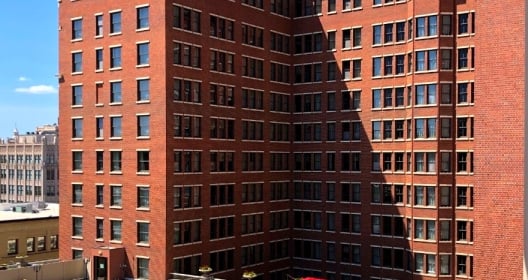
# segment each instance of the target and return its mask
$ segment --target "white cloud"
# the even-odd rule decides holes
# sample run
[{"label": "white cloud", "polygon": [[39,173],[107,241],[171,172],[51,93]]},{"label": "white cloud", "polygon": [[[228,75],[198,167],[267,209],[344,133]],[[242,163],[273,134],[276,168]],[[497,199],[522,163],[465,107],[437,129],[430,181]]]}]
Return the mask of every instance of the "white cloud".
[{"label": "white cloud", "polygon": [[29,78],[22,76],[18,78],[18,81],[25,82],[23,81],[28,81],[29,79]]},{"label": "white cloud", "polygon": [[57,89],[55,87],[48,85],[35,85],[33,86],[21,88],[17,88],[16,87],[15,92],[33,94],[44,94],[57,93]]}]

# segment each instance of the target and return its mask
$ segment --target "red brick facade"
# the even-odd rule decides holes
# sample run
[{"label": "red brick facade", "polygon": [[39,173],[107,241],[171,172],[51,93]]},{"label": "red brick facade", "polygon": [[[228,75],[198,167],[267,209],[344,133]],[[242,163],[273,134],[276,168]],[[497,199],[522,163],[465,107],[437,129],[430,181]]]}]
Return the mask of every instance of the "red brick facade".
[{"label": "red brick facade", "polygon": [[505,3],[492,3],[488,1],[478,2],[478,15],[477,34],[478,50],[476,58],[478,62],[478,70],[475,76],[476,85],[475,118],[479,120],[475,127],[475,156],[479,159],[475,165],[475,258],[475,279],[523,279],[526,217],[525,196],[525,144],[526,88],[525,33],[526,3],[521,1]]},{"label": "red brick facade", "polygon": [[[256,271],[259,279],[276,280],[310,275],[334,279],[486,279],[488,274],[518,276],[521,270],[522,245],[523,201],[514,204],[495,193],[518,195],[509,186],[522,186],[522,153],[509,152],[512,164],[501,167],[487,164],[496,162],[506,147],[491,132],[509,124],[512,142],[507,148],[522,151],[521,118],[524,107],[516,94],[488,99],[491,87],[524,90],[522,67],[512,64],[503,69],[512,73],[497,85],[493,66],[481,71],[481,65],[497,63],[489,58],[496,48],[510,54],[515,43],[522,58],[523,40],[493,42],[488,38],[507,37],[493,33],[503,29],[483,26],[489,20],[501,21],[491,12],[480,12],[475,0],[459,1],[340,1],[257,1],[235,0],[199,1],[61,1],[60,5],[60,85],[61,167],[61,259],[83,256],[91,259],[93,275],[99,272],[99,262],[108,259],[108,276],[141,278],[166,279],[174,272],[197,274],[198,265],[210,265],[216,277],[236,280],[246,270]],[[499,244],[505,235],[484,234],[490,228],[510,230],[501,223],[488,225],[489,204],[505,205],[489,211],[497,221],[517,217],[511,226],[511,251],[519,254],[510,264],[489,265],[485,260],[499,257],[488,244]],[[122,136],[111,138],[112,122],[121,117]],[[148,80],[149,98],[138,98],[141,81]],[[121,152],[121,172],[110,172],[117,163],[111,156]],[[148,206],[140,206],[140,190],[149,192]],[[143,57],[141,47],[148,43],[148,63],[137,63]],[[145,9],[148,15],[148,26],[137,29]],[[122,66],[110,66],[120,47]],[[503,122],[492,122],[488,114],[507,115]],[[507,13],[524,24],[521,9]],[[97,17],[102,15],[102,34],[96,35]],[[83,58],[79,71],[73,71],[75,59]],[[113,96],[121,84],[121,100],[110,100]],[[82,167],[76,167],[73,158],[82,154]],[[102,68],[97,70],[97,53],[103,54]],[[82,86],[82,101],[71,92]],[[97,119],[102,118],[102,135],[98,136]],[[139,123],[147,115],[148,133]],[[512,100],[496,111],[499,100]],[[115,233],[121,223],[120,236],[111,236],[113,223]],[[148,154],[148,169],[139,156]],[[122,202],[115,200],[120,186]],[[98,201],[97,189],[102,189],[102,201]],[[504,185],[506,173],[513,184]],[[493,9],[492,5],[484,3],[482,9]],[[121,32],[111,32],[112,26],[121,28]],[[148,223],[148,239],[144,233],[144,225]]]}]

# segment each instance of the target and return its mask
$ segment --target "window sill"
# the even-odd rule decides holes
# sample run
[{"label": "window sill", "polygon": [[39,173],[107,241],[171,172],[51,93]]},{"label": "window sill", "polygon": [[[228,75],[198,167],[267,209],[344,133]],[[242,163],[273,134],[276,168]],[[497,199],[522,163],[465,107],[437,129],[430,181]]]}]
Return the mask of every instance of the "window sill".
[{"label": "window sill", "polygon": [[150,27],[144,27],[142,28],[136,29],[136,32],[143,32],[151,30],[150,29]]},{"label": "window sill", "polygon": [[113,209],[122,210],[123,209],[122,206],[111,206],[108,208]]},{"label": "window sill", "polygon": [[141,247],[150,247],[150,244],[148,243],[136,243],[136,246]]}]

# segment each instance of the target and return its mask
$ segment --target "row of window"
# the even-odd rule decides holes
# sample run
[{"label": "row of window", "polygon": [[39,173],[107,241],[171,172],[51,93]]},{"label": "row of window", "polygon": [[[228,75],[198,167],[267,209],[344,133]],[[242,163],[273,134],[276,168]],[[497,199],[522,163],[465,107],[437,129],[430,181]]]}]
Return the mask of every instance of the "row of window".
[{"label": "row of window", "polygon": [[[118,174],[122,174],[123,162],[123,150],[110,150],[106,157],[104,150],[97,150],[95,154],[95,159],[96,163],[95,167],[97,173],[102,173],[106,170],[105,166],[105,162],[109,162],[109,169],[111,173]],[[137,167],[136,171],[139,175],[140,173],[147,174],[150,172],[150,150],[136,150]],[[84,152],[81,150],[73,150],[72,153],[72,172],[77,173],[82,173],[84,170],[83,158]]]},{"label": "row of window", "polygon": [[[149,26],[149,5],[136,6],[136,31],[148,30]],[[123,25],[122,18],[122,11],[113,11],[109,13],[109,31],[110,35],[114,35],[121,34]],[[71,18],[71,29],[72,35],[71,40],[74,41],[82,40],[84,28],[83,27],[83,17],[77,18]],[[96,38],[104,36],[104,15],[101,13],[95,15],[95,25],[94,34]]]},{"label": "row of window", "polygon": [[[474,82],[461,82],[456,84],[456,98],[453,97],[452,83],[433,84],[420,84],[413,86],[405,86],[389,88],[372,89],[372,109],[391,108],[402,108],[413,105],[417,106],[443,104],[451,104],[453,99],[460,105],[473,103],[474,95]],[[254,89],[242,88],[240,100],[236,102],[235,86],[213,83],[209,85],[210,105],[216,105],[233,107],[240,101],[242,108],[264,110],[264,91]],[[326,92],[327,111],[337,111],[336,104],[341,104],[340,110],[361,110],[361,90],[341,91],[338,100],[335,92]],[[201,82],[176,78],[174,82],[174,101],[201,103]],[[317,93],[294,94],[293,112],[297,113],[322,112],[322,93]],[[285,112],[290,112],[290,95],[272,92],[270,97],[269,106],[270,111]],[[148,102],[150,98],[150,79],[146,78],[136,79],[136,102]],[[110,105],[122,104],[123,96],[123,81],[110,81],[108,101]],[[71,87],[72,101],[72,107],[83,106],[83,99],[84,85],[74,83]],[[96,105],[102,105],[104,97],[103,86],[100,82],[96,87]],[[14,155],[8,158],[4,155],[0,157],[1,163],[15,163]],[[17,158],[17,163],[22,163],[23,158]],[[35,162],[40,162],[40,158],[36,158]]]},{"label": "row of window", "polygon": [[[150,115],[146,114],[142,114],[140,115],[136,115],[136,131],[137,129],[136,137],[141,138],[148,138],[150,135]],[[123,138],[123,118],[121,115],[109,116],[109,124],[110,128],[109,135],[110,138],[119,139]],[[84,119],[80,117],[73,117],[72,120],[72,139],[77,140],[81,140],[85,137],[84,132]],[[105,124],[105,118],[102,116],[97,116],[95,119],[95,139],[103,139],[105,136],[104,130]]]},{"label": "row of window", "polygon": [[25,253],[29,255],[33,253],[39,253],[44,252],[50,250],[57,250],[59,245],[58,240],[58,235],[52,235],[48,236],[27,237],[25,243],[19,242],[19,239],[7,239],[7,255],[16,255],[20,253]]},{"label": "row of window", "polygon": [[[374,152],[370,154],[372,172],[404,172],[449,173],[454,171],[458,173],[473,173],[473,152],[467,151],[447,152]],[[202,159],[203,161],[202,151],[196,150],[174,150],[174,173],[202,173]],[[341,171],[362,172],[362,166],[361,152],[340,152],[340,162],[336,152],[328,152],[326,156],[326,170],[333,171],[340,167]],[[323,152],[294,152],[293,157],[293,171],[323,171]],[[210,172],[235,172],[235,151],[209,151]],[[109,161],[109,168],[111,173],[122,174],[123,150],[111,150],[107,159],[104,151],[98,150],[95,155],[96,165],[96,172],[101,173],[105,171],[105,162]],[[264,152],[242,152],[241,165],[242,171],[263,171],[263,162]],[[290,170],[290,153],[270,153],[271,170]],[[140,174],[150,174],[150,150],[136,150],[137,168],[136,172]],[[72,171],[76,173],[83,172],[83,150],[74,150],[72,154]],[[456,166],[452,167],[454,163],[452,154],[456,155]],[[260,134],[254,134],[250,137],[255,137]]]},{"label": "row of window", "polygon": [[[8,169],[0,169],[0,179],[14,179],[30,181],[34,180],[39,182],[42,178],[42,169],[12,169],[12,167],[17,167],[15,166],[9,166]],[[51,179],[50,176],[46,176],[47,181],[48,180],[54,180],[55,175],[54,172],[50,172],[50,174],[45,174],[48,175],[52,175]],[[53,171],[55,171],[52,169],[48,169]]]},{"label": "row of window", "polygon": [[316,181],[294,181],[294,188],[293,199],[298,200],[305,200],[350,203],[360,204],[363,199],[367,199],[373,204],[396,205],[403,205],[404,203],[408,206],[413,205],[416,207],[451,207],[454,202],[455,208],[469,208],[473,207],[473,191],[472,187],[464,186],[457,186],[453,188],[449,186],[442,186],[438,187],[432,186],[415,185],[413,186],[409,185],[385,183],[384,184],[372,183],[369,197],[362,196],[361,188],[361,183],[355,182],[342,182],[338,184],[334,182],[326,182],[326,188],[322,189],[324,183]]},{"label": "row of window", "polygon": [[[37,197],[42,196],[42,186],[34,185],[20,185],[4,184],[0,184],[0,194],[4,195],[13,196],[17,196],[21,198],[24,196],[29,196],[27,197],[35,196]],[[47,192],[46,195],[50,195],[50,192]],[[55,193],[52,194],[55,195]]]},{"label": "row of window", "polygon": [[[403,120],[376,120],[372,121],[372,134],[370,139],[374,141],[378,140],[429,139],[437,139],[437,121],[441,126],[440,138],[452,138],[452,118],[441,118],[438,122],[436,118],[416,118],[413,120],[409,119]],[[336,135],[339,135],[339,141],[359,141],[364,138],[362,124],[360,121],[344,121],[340,123],[340,130],[337,130],[337,122],[328,122],[324,127],[323,123],[294,123],[294,141],[299,142],[319,142],[323,140],[322,130],[326,126],[327,133],[325,141],[336,141]],[[473,138],[473,117],[456,117],[456,138],[460,139],[467,138]],[[272,131],[274,127],[272,124]]]},{"label": "row of window", "polygon": [[[11,165],[12,164],[38,164],[42,163],[42,155],[16,155],[12,154],[8,155],[3,154],[5,155],[0,155],[0,164],[4,164],[7,163]],[[55,156],[53,155],[47,155],[46,161],[44,162],[49,163],[55,163]]]}]

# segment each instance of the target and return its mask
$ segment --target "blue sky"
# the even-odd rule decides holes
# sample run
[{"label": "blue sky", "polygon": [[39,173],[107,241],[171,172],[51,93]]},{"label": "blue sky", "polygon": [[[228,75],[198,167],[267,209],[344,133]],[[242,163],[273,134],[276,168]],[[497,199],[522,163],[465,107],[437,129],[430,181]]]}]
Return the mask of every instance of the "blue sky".
[{"label": "blue sky", "polygon": [[58,123],[58,96],[57,92],[58,84],[55,75],[58,71],[58,11],[57,0],[15,0],[2,3],[3,12],[0,18],[0,65],[0,138],[11,136],[15,127],[21,133],[33,131],[38,125]]}]

